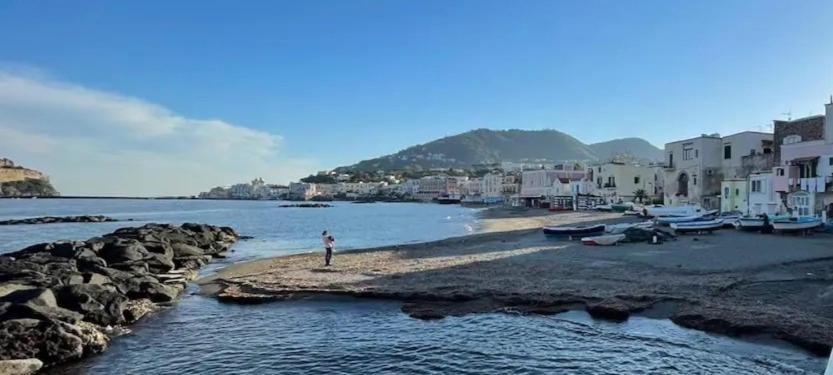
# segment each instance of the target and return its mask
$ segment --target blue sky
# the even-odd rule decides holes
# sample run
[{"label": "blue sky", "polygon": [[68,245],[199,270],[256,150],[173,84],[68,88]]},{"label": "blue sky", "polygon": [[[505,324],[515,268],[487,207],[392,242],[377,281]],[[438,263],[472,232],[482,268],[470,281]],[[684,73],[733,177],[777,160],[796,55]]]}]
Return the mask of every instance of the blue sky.
[{"label": "blue sky", "polygon": [[[410,145],[481,127],[562,130],[587,143],[638,135],[661,147],[666,142],[707,132],[727,133],[760,129],[789,110],[795,118],[821,112],[833,85],[833,1],[521,1],[352,1],[238,2],[198,1],[2,1],[0,5],[0,71],[9,79],[24,79],[23,86],[39,85],[63,100],[80,91],[100,99],[102,93],[119,103],[137,100],[174,118],[194,119],[193,128],[172,126],[177,129],[200,129],[201,121],[217,120],[235,129],[277,139],[267,145],[244,146],[274,155],[260,159],[264,169],[240,170],[197,181],[202,184],[230,184],[229,179],[260,173],[276,181],[396,151]],[[13,153],[81,191],[77,181],[70,182],[71,164],[61,165],[43,154],[34,156],[18,143]],[[49,138],[58,145],[63,138],[50,126],[31,125],[17,130],[21,139]],[[7,118],[0,128],[44,120],[41,113]],[[77,145],[102,141],[99,127],[80,128],[91,133]],[[56,105],[57,99],[41,104],[33,94],[24,106]],[[83,122],[98,112],[87,107],[75,121]],[[171,193],[196,188],[185,183]],[[122,185],[106,191],[131,191]],[[7,104],[5,112],[23,112]],[[112,172],[118,163],[99,169]],[[152,189],[135,193],[160,193]]]}]

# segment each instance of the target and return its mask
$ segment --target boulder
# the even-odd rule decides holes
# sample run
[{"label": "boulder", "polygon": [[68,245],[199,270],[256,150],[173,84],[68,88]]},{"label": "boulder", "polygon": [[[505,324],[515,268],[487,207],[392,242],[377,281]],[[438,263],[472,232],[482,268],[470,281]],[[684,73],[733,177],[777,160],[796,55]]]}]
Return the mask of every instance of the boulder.
[{"label": "boulder", "polygon": [[9,375],[24,375],[33,374],[43,367],[43,362],[36,358],[29,358],[23,359],[0,360],[0,374]]},{"label": "boulder", "polygon": [[83,354],[83,341],[77,336],[66,331],[59,322],[50,320],[21,319],[0,320],[0,360],[27,358],[38,358],[47,366],[80,358]]},{"label": "boulder", "polygon": [[172,257],[170,259],[163,254],[154,253],[150,253],[150,255],[146,262],[148,269],[151,273],[163,273],[171,271],[175,268],[175,264]]},{"label": "boulder", "polygon": [[125,304],[123,313],[127,323],[132,323],[137,321],[146,315],[156,310],[157,306],[149,299],[144,298],[142,299],[130,300]]},{"label": "boulder", "polygon": [[137,240],[129,239],[116,238],[107,242],[98,253],[100,257],[104,259],[109,264],[123,263],[142,260],[150,254],[145,247]]},{"label": "boulder", "polygon": [[104,333],[95,325],[84,321],[81,321],[73,325],[61,323],[62,328],[67,332],[72,334],[81,339],[83,348],[83,356],[87,356],[104,352],[109,346],[109,337]]},{"label": "boulder", "polygon": [[29,285],[14,283],[10,283],[8,282],[0,284],[0,298],[5,296],[13,292],[21,290],[31,289],[35,289],[35,287]]},{"label": "boulder", "polygon": [[84,283],[88,284],[99,285],[111,284],[112,280],[108,277],[98,273],[93,272],[83,273]]},{"label": "boulder", "polygon": [[0,321],[4,320],[15,319],[58,320],[73,323],[80,321],[84,316],[73,311],[56,306],[55,307],[39,305],[34,303],[28,303],[20,304],[9,302],[0,302]]},{"label": "boulder", "polygon": [[58,307],[54,293],[50,289],[38,288],[32,288],[30,289],[20,289],[7,294],[0,298],[0,302],[8,302],[14,304],[31,304],[48,307]]},{"label": "boulder", "polygon": [[123,314],[124,305],[128,300],[128,298],[119,293],[115,287],[90,284],[83,284],[79,285],[64,286],[57,290],[58,304],[62,307],[79,313],[84,316],[84,320],[103,326],[122,324],[125,320]]},{"label": "boulder", "polygon": [[175,258],[192,257],[200,257],[204,255],[204,251],[198,247],[190,245],[183,243],[174,243],[172,246]]},{"label": "boulder", "polygon": [[128,297],[135,299],[146,298],[157,303],[165,303],[174,301],[178,297],[180,290],[174,287],[157,282],[150,282],[146,281],[140,283],[139,290],[137,291],[132,291],[128,292]]}]

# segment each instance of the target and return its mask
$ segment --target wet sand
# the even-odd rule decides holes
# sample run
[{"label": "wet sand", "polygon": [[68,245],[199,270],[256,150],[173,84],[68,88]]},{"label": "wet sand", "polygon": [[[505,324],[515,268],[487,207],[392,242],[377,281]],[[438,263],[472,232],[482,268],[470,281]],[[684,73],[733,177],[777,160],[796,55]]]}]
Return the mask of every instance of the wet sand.
[{"label": "wet sand", "polygon": [[332,267],[323,268],[321,252],[266,259],[232,266],[201,282],[204,291],[226,302],[257,303],[318,294],[335,294],[374,298],[391,298],[404,301],[403,310],[415,318],[437,319],[450,315],[506,311],[548,314],[583,308],[595,317],[620,321],[635,313],[669,319],[683,326],[737,336],[768,336],[789,341],[819,355],[828,355],[833,337],[833,237],[822,233],[810,236],[768,235],[723,230],[711,235],[685,235],[663,244],[632,243],[609,247],[588,247],[576,242],[546,238],[538,228],[543,224],[555,224],[628,221],[619,214],[578,213],[545,214],[534,212],[513,217],[484,213],[483,228],[485,233],[426,243],[337,252]]}]

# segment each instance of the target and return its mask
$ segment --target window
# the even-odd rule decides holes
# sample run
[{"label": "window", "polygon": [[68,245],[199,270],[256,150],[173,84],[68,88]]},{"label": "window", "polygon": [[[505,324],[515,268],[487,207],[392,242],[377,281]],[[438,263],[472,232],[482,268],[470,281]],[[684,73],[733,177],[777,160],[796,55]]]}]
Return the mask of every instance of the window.
[{"label": "window", "polygon": [[782,143],[784,145],[799,143],[802,141],[802,137],[799,135],[790,135],[783,138]]},{"label": "window", "polygon": [[692,146],[692,144],[684,144],[683,147],[683,160],[690,160],[694,158],[694,150]]},{"label": "window", "polygon": [[692,184],[696,186],[697,184],[697,175],[692,175]]},{"label": "window", "polygon": [[780,176],[784,176],[784,169],[782,168],[778,168],[777,171],[777,175]]},{"label": "window", "polygon": [[669,168],[673,168],[674,161],[674,157],[673,152],[671,153],[669,153]]},{"label": "window", "polygon": [[634,179],[634,184],[639,184],[640,182],[640,176],[635,176]]},{"label": "window", "polygon": [[761,191],[761,185],[762,181],[758,180],[754,180],[752,181],[751,182],[751,191],[756,193],[760,193]]},{"label": "window", "polygon": [[740,192],[738,188],[736,188],[735,191],[735,196],[739,196],[740,194]]},{"label": "window", "polygon": [[755,149],[751,149],[750,151],[750,155],[752,155],[753,156],[757,154],[757,151]]},{"label": "window", "polygon": [[724,190],[724,198],[727,199],[729,198],[730,193],[730,189],[727,187],[725,187]]},{"label": "window", "polygon": [[833,166],[833,157],[830,157],[829,160],[828,165]]},{"label": "window", "polygon": [[732,155],[731,145],[724,145],[724,159],[731,159]]}]

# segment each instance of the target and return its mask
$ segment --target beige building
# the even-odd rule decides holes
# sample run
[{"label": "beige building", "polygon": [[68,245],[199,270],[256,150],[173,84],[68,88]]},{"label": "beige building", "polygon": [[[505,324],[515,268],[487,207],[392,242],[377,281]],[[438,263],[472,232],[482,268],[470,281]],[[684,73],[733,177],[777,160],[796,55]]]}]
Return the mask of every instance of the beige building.
[{"label": "beige building", "polygon": [[594,166],[591,171],[593,179],[595,182],[596,194],[605,198],[608,202],[633,201],[638,190],[643,190],[647,196],[653,196],[655,192],[654,188],[659,177],[656,173],[656,168],[651,166],[615,161],[612,161]]}]

